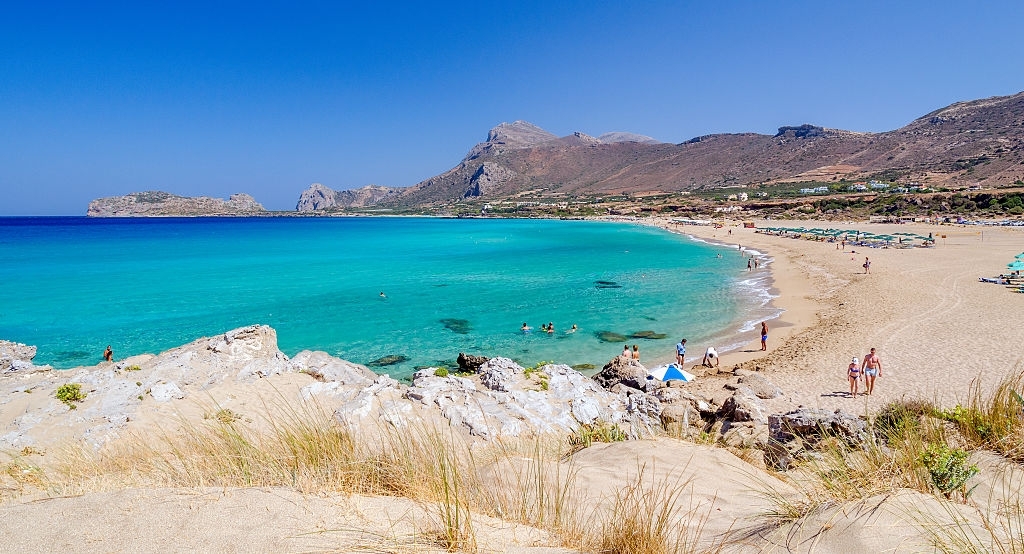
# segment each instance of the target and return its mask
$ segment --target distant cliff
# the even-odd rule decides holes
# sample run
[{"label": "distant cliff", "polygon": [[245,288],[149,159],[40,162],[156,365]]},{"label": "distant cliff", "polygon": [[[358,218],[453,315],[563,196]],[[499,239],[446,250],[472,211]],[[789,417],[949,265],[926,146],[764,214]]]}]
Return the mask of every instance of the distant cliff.
[{"label": "distant cliff", "polygon": [[364,207],[376,204],[388,199],[402,189],[398,189],[376,185],[370,185],[356,189],[339,191],[331,189],[319,183],[314,183],[302,192],[296,206],[296,212],[309,212],[329,210],[334,208],[357,207]]},{"label": "distant cliff", "polygon": [[224,216],[257,215],[267,211],[249,194],[233,194],[226,200],[204,196],[196,197],[183,197],[160,191],[149,191],[113,197],[100,198],[90,202],[86,215],[92,217],[147,217],[170,216]]}]

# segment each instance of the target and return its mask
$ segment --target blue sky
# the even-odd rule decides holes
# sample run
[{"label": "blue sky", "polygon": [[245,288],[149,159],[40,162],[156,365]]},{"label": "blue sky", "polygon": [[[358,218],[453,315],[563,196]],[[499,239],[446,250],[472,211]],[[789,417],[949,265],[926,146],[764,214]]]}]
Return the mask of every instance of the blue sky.
[{"label": "blue sky", "polygon": [[0,215],[83,214],[90,199],[147,190],[222,197],[246,191],[270,209],[293,209],[300,192],[314,181],[339,190],[371,184],[407,186],[452,168],[496,123],[524,119],[557,134],[631,131],[672,143],[718,131],[774,133],[778,126],[808,123],[860,131],[888,131],[955,101],[1011,94],[1024,90],[1024,41],[1020,40],[1024,2],[762,2],[748,1],[606,2],[557,2],[361,3],[176,3],[157,8],[141,2],[78,4],[8,2],[0,11]]}]

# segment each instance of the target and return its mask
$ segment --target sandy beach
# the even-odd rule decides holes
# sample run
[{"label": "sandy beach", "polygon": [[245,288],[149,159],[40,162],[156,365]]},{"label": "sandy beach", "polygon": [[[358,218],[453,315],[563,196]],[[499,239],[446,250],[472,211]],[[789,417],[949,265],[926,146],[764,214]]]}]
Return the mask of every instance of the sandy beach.
[{"label": "sandy beach", "polygon": [[[985,391],[1007,375],[1020,369],[1024,329],[1018,324],[1024,311],[1024,294],[1016,294],[1002,285],[979,282],[978,277],[999,275],[1024,247],[1024,231],[1020,228],[952,225],[758,221],[755,226],[840,228],[878,233],[911,232],[939,237],[934,248],[864,248],[847,246],[844,252],[836,244],[762,234],[733,221],[722,228],[677,225],[659,219],[658,226],[695,237],[755,249],[774,259],[770,266],[777,295],[774,303],[785,311],[779,320],[771,321],[767,354],[760,351],[759,337],[750,332],[748,347],[722,355],[722,368],[760,369],[782,388],[786,396],[772,402],[863,412],[875,410],[887,401],[903,397],[931,399],[948,406],[967,397],[971,382],[977,380]],[[845,370],[854,355],[860,359],[874,346],[884,368],[871,397],[849,398]],[[713,395],[720,386],[711,378],[698,383],[696,388]],[[693,345],[694,362],[699,364],[705,345]],[[866,275],[862,266],[865,256],[871,259],[871,273]],[[736,256],[736,264],[745,266],[744,258]]]}]

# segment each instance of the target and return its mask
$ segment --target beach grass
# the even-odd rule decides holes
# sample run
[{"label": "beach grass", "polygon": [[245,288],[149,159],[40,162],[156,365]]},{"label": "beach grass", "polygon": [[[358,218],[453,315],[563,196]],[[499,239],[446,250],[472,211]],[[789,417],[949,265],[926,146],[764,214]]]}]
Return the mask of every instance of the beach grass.
[{"label": "beach grass", "polygon": [[[711,542],[704,531],[713,506],[698,502],[687,480],[656,480],[646,466],[638,466],[635,477],[600,498],[588,497],[578,482],[574,454],[595,443],[622,440],[612,425],[582,427],[571,435],[492,440],[475,446],[448,426],[438,428],[422,423],[399,429],[387,423],[369,433],[353,431],[315,403],[296,404],[278,401],[265,404],[263,416],[245,417],[215,404],[203,407],[204,418],[183,418],[148,436],[128,435],[99,449],[77,448],[62,451],[59,463],[43,469],[20,456],[12,456],[2,473],[9,497],[37,489],[53,496],[141,486],[188,488],[211,487],[283,487],[309,494],[338,493],[400,497],[418,502],[431,516],[413,543],[435,545],[450,551],[474,552],[478,547],[476,516],[488,516],[545,530],[555,544],[585,551],[657,553],[719,551],[727,545],[725,537]],[[889,403],[870,418],[868,439],[855,447],[835,436],[817,441],[794,468],[775,476],[789,486],[783,489],[775,479],[751,485],[770,506],[760,518],[768,529],[795,523],[821,510],[909,489],[933,496],[949,514],[909,514],[940,552],[1024,552],[1020,537],[1024,526],[1019,459],[1022,408],[1014,395],[1023,380],[1017,375],[984,396],[975,388],[966,407],[943,411],[928,401],[906,400]],[[966,455],[979,447],[999,452],[1014,467],[999,498],[982,505],[972,503],[972,464]],[[973,506],[986,506],[981,526],[961,510]],[[692,442],[719,447],[725,446],[705,435]],[[750,447],[743,452],[748,458],[760,452]]]}]

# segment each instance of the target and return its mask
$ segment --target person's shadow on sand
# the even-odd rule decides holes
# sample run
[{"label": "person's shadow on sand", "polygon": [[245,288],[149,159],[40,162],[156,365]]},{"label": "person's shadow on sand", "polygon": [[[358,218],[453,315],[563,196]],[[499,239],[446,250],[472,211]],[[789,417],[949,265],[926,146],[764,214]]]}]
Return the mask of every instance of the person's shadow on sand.
[{"label": "person's shadow on sand", "polygon": [[834,391],[830,393],[824,393],[820,395],[821,397],[844,398],[849,398],[851,397],[848,391]]}]

